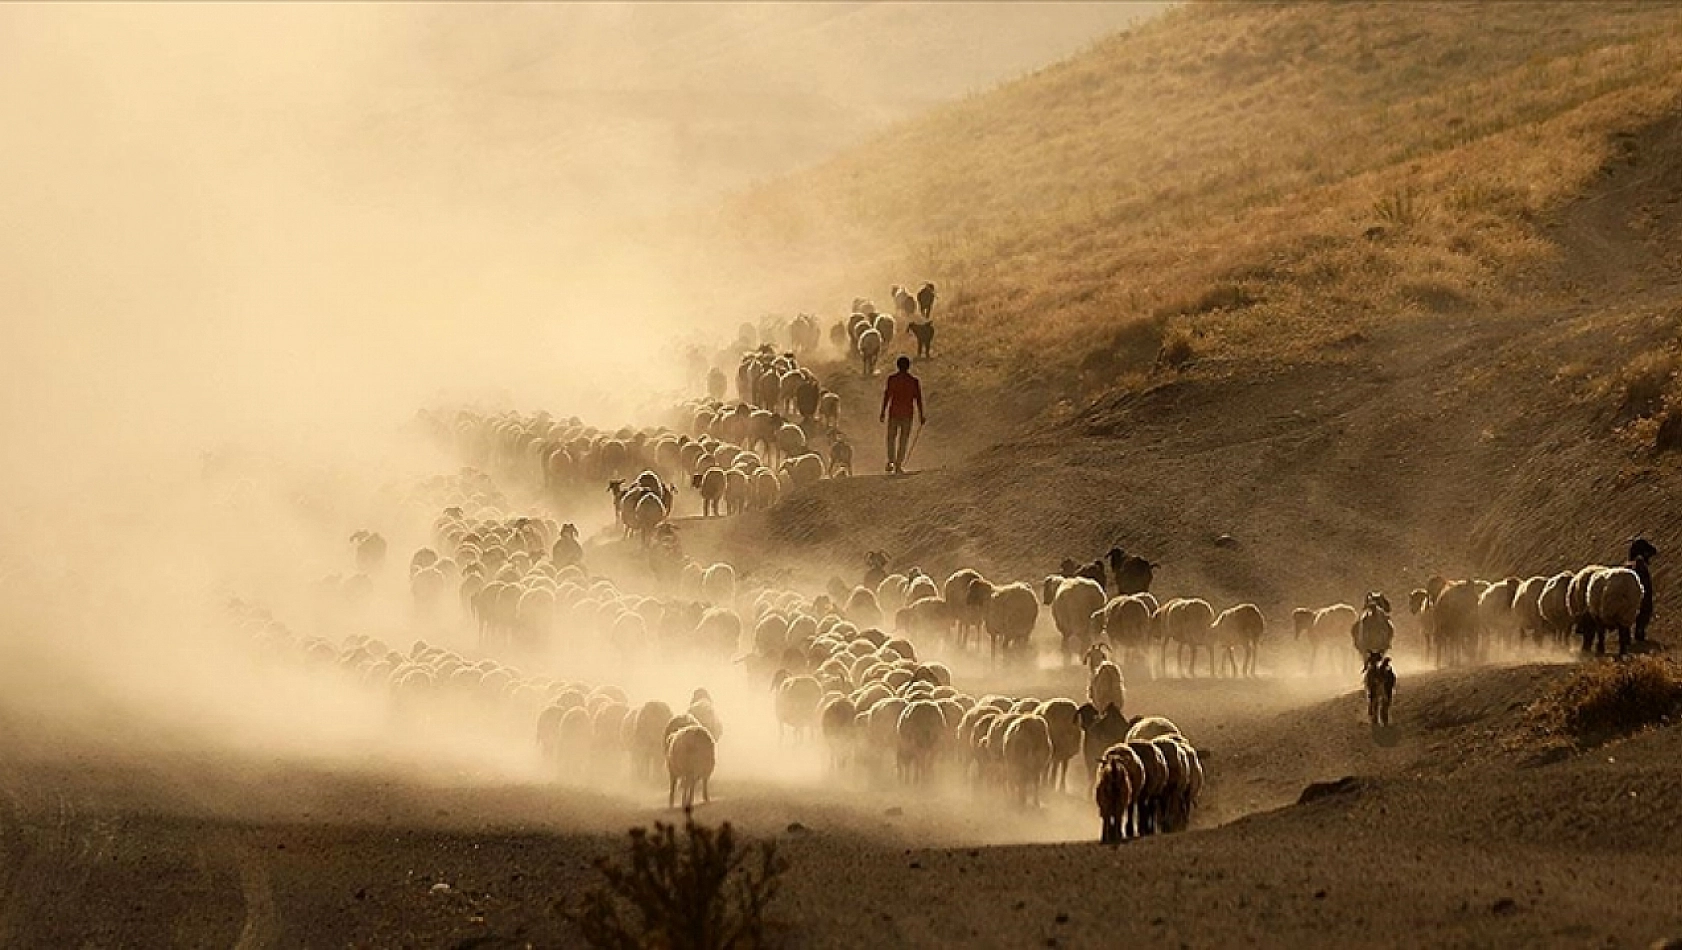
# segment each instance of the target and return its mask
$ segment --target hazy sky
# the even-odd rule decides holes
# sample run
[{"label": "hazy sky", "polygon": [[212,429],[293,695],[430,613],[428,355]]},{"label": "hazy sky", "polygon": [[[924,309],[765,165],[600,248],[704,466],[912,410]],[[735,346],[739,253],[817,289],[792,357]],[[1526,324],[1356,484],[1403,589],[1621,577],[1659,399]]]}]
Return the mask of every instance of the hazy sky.
[{"label": "hazy sky", "polygon": [[400,418],[437,394],[506,390],[532,405],[603,396],[703,308],[660,279],[660,263],[615,238],[619,225],[810,163],[938,100],[981,89],[1072,52],[1155,5],[1039,4],[442,5],[223,4],[3,5],[0,27],[0,295],[8,339],[0,419],[7,433],[74,455],[89,449],[82,425],[98,425],[106,454],[165,446],[185,452],[214,437],[275,432],[318,438],[342,424]]}]

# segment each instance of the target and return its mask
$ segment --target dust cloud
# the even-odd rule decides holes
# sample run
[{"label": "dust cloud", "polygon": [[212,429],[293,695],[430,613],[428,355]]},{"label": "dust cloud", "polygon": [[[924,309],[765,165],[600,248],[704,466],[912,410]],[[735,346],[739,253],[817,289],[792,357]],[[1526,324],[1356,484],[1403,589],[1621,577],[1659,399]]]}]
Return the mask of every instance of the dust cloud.
[{"label": "dust cloud", "polygon": [[[539,771],[524,725],[442,715],[418,731],[392,719],[385,695],[349,678],[255,654],[230,602],[258,603],[299,634],[378,636],[401,652],[415,639],[403,568],[431,518],[412,490],[424,477],[461,466],[414,422],[417,410],[454,405],[552,410],[607,428],[648,421],[680,391],[684,341],[758,315],[732,312],[729,286],[709,285],[701,251],[663,235],[658,215],[818,156],[929,103],[999,79],[1086,42],[1119,15],[1081,4],[1079,21],[1009,8],[989,27],[994,48],[1016,50],[978,72],[961,68],[962,51],[916,48],[960,15],[862,5],[731,8],[715,18],[683,7],[581,6],[228,5],[13,6],[0,11],[0,270],[7,354],[0,411],[9,517],[0,556],[0,717],[14,747],[50,755],[81,747],[321,761],[345,769],[380,760],[420,771],[532,779]],[[351,572],[350,531],[386,530],[392,553],[363,613],[323,607],[322,578]],[[611,656],[571,656],[578,669],[675,703],[731,669],[628,668]],[[748,743],[764,743],[767,778],[798,780],[820,765],[778,754],[766,695],[723,691],[718,704]],[[925,70],[858,70],[860,22],[898,40],[887,54]],[[799,75],[783,93],[746,94],[771,70]],[[460,617],[434,640],[470,653],[472,639]]]}]

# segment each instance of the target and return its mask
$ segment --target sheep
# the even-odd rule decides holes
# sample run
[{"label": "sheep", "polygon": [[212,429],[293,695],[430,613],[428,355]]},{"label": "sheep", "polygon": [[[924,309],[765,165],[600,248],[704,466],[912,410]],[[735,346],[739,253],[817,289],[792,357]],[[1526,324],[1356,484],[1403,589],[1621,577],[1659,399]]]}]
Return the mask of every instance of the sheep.
[{"label": "sheep", "polygon": [[833,433],[830,448],[829,477],[833,479],[854,474],[853,447],[839,431]]},{"label": "sheep", "polygon": [[1521,582],[1518,578],[1508,577],[1484,589],[1480,595],[1478,604],[1479,626],[1484,636],[1495,642],[1509,641],[1517,632],[1514,602]]},{"label": "sheep", "polygon": [[665,740],[665,755],[669,779],[668,807],[675,807],[679,788],[682,788],[682,807],[687,811],[693,807],[695,789],[699,786],[703,802],[710,802],[709,782],[715,767],[716,751],[714,738],[702,724],[690,724],[678,729]]},{"label": "sheep", "polygon": [[1464,580],[1446,584],[1432,602],[1433,630],[1438,643],[1439,664],[1445,660],[1451,665],[1475,659],[1479,648],[1478,603],[1481,591],[1475,582]]},{"label": "sheep", "polygon": [[1113,645],[1121,649],[1124,657],[1136,655],[1148,648],[1151,632],[1153,607],[1145,597],[1134,595],[1116,596],[1108,601],[1100,612],[1094,615],[1093,621],[1098,631]]},{"label": "sheep", "polygon": [[1049,724],[1042,716],[1027,714],[1013,720],[1004,733],[1003,751],[1007,772],[1007,782],[1019,804],[1026,805],[1030,800],[1035,808],[1040,806],[1040,784],[1049,771],[1053,754],[1053,748]]},{"label": "sheep", "polygon": [[877,362],[884,346],[882,334],[874,327],[868,326],[859,332],[855,348],[861,360],[862,375],[867,378],[875,376]]},{"label": "sheep", "polygon": [[1111,705],[1101,710],[1090,703],[1082,705],[1076,712],[1082,729],[1081,753],[1089,781],[1094,779],[1099,761],[1104,752],[1116,744],[1126,741],[1129,723],[1119,707]]},{"label": "sheep", "polygon": [[915,296],[907,289],[897,284],[892,286],[890,293],[894,301],[895,309],[901,319],[909,321],[917,314],[917,304]]},{"label": "sheep", "polygon": [[[1223,652],[1222,670],[1230,663],[1235,677],[1241,675],[1249,677],[1255,676],[1259,644],[1265,632],[1265,619],[1259,608],[1252,604],[1243,604],[1225,610],[1214,619],[1213,632],[1215,642]],[[1241,671],[1234,651],[1241,647],[1245,653]]]},{"label": "sheep", "polygon": [[1112,752],[1106,752],[1097,766],[1094,787],[1094,795],[1101,823],[1101,844],[1119,844],[1124,840],[1128,815],[1133,805],[1134,789],[1123,755],[1134,755],[1131,749],[1123,748]]},{"label": "sheep", "polygon": [[1106,659],[1098,663],[1090,673],[1087,691],[1088,700],[1093,707],[1100,710],[1113,706],[1118,710],[1125,712],[1126,689],[1124,679],[1119,666]]},{"label": "sheep", "polygon": [[1201,791],[1204,775],[1198,754],[1181,734],[1156,738],[1153,743],[1163,755],[1168,769],[1168,781],[1162,797],[1161,829],[1166,832],[1180,831],[1188,827],[1192,809]]},{"label": "sheep", "polygon": [[[983,610],[983,624],[989,635],[992,657],[1006,655],[1027,644],[1037,621],[1040,606],[1033,590],[1027,584],[1018,582],[994,588],[986,587],[981,589],[988,591]],[[986,584],[977,577],[978,582]]]},{"label": "sheep", "polygon": [[[1166,675],[1166,646],[1171,640],[1177,644],[1177,658],[1181,674],[1195,676],[1197,651],[1205,646],[1210,650],[1210,675],[1215,673],[1214,647],[1212,630],[1215,617],[1213,609],[1207,602],[1200,599],[1177,598],[1163,605],[1158,612],[1158,621],[1161,627],[1162,639],[1158,668]],[[1189,668],[1185,663],[1184,650],[1190,646],[1191,660]]]},{"label": "sheep", "polygon": [[791,730],[797,740],[813,729],[824,693],[821,683],[811,675],[785,677],[775,686],[775,704],[779,725],[779,740],[783,736],[785,728]]},{"label": "sheep", "polygon": [[703,517],[715,517],[719,515],[719,508],[728,486],[728,481],[725,471],[715,465],[704,472],[693,474],[691,485],[699,491],[703,505]]},{"label": "sheep", "polygon": [[820,729],[828,750],[832,768],[843,768],[852,757],[856,740],[856,719],[860,711],[847,696],[835,696],[825,701],[819,713]]},{"label": "sheep", "polygon": [[1137,757],[1142,767],[1143,779],[1135,788],[1133,797],[1135,805],[1134,830],[1137,835],[1151,834],[1161,830],[1164,793],[1168,790],[1169,766],[1161,748],[1154,741],[1129,739],[1125,744]]},{"label": "sheep", "polygon": [[1522,645],[1529,635],[1539,647],[1543,641],[1543,633],[1547,625],[1541,614],[1541,600],[1548,578],[1541,576],[1534,576],[1525,579],[1519,583],[1514,593],[1511,612],[1516,641]]},{"label": "sheep", "polygon": [[783,460],[778,470],[787,474],[791,487],[803,487],[817,484],[824,477],[825,467],[822,457],[814,452],[806,452]]},{"label": "sheep", "polygon": [[925,321],[930,320],[933,306],[936,300],[936,286],[931,282],[925,282],[920,288],[916,295],[919,311]]},{"label": "sheep", "polygon": [[1322,643],[1329,643],[1353,626],[1358,616],[1354,607],[1346,604],[1337,604],[1309,612],[1301,608],[1293,612],[1296,639],[1307,637],[1309,648],[1309,674],[1313,673]]},{"label": "sheep", "polygon": [[1548,631],[1563,642],[1571,631],[1571,620],[1568,607],[1568,589],[1574,574],[1568,572],[1562,572],[1548,578],[1545,582],[1538,603],[1538,612]]},{"label": "sheep", "polygon": [[558,567],[583,564],[583,550],[578,538],[578,530],[575,525],[568,523],[561,526],[558,537],[550,551],[551,561]]},{"label": "sheep", "polygon": [[701,599],[710,605],[728,605],[735,601],[736,581],[734,568],[726,563],[717,563],[704,569],[701,581]]},{"label": "sheep", "polygon": [[836,393],[826,390],[820,394],[817,415],[819,420],[828,430],[833,431],[838,428],[839,422],[840,396]]},{"label": "sheep", "polygon": [[945,721],[938,705],[932,701],[920,700],[908,704],[897,719],[897,769],[902,781],[908,784],[924,784],[931,777],[935,759],[940,752],[946,729]]},{"label": "sheep", "polygon": [[1351,627],[1351,637],[1354,648],[1360,656],[1364,657],[1372,653],[1384,654],[1389,652],[1394,638],[1394,628],[1389,616],[1390,604],[1382,593],[1372,592],[1367,595],[1361,612]]},{"label": "sheep", "polygon": [[1639,574],[1631,567],[1601,568],[1593,574],[1587,586],[1587,607],[1583,631],[1582,649],[1586,653],[1592,645],[1596,653],[1605,653],[1605,636],[1608,628],[1616,630],[1618,637],[1618,652],[1620,656],[1628,654],[1632,634],[1643,611],[1645,589]]},{"label": "sheep", "polygon": [[1072,700],[1059,698],[1045,701],[1039,704],[1036,713],[1047,722],[1052,744],[1052,754],[1048,778],[1053,788],[1061,792],[1067,787],[1068,762],[1080,753],[1083,734],[1078,707]]},{"label": "sheep", "polygon": [[666,703],[658,701],[647,701],[629,719],[629,746],[634,770],[639,777],[648,777],[654,774],[664,747],[665,729],[673,717],[672,710]]},{"label": "sheep", "polygon": [[1103,586],[1091,578],[1052,575],[1045,578],[1042,589],[1042,604],[1051,607],[1053,620],[1062,638],[1063,663],[1068,664],[1071,656],[1082,655],[1090,644],[1095,626],[1093,616],[1103,608],[1106,598]]},{"label": "sheep", "polygon": [[918,345],[916,354],[919,359],[927,359],[932,357],[932,344],[935,337],[935,325],[930,321],[913,321],[908,323],[908,330]]},{"label": "sheep", "polygon": [[882,348],[885,349],[892,344],[896,331],[896,321],[892,316],[886,313],[879,313],[872,322],[872,327],[881,335]]},{"label": "sheep", "polygon": [[1135,555],[1129,555],[1121,547],[1112,547],[1106,556],[1109,564],[1112,583],[1118,596],[1137,595],[1148,591],[1153,581],[1154,569],[1160,566]]},{"label": "sheep", "polygon": [[1368,705],[1369,723],[1376,728],[1387,728],[1390,724],[1390,712],[1396,678],[1389,658],[1379,651],[1372,651],[1366,655],[1363,668],[1363,683]]},{"label": "sheep", "polygon": [[1628,559],[1623,566],[1635,572],[1640,580],[1643,588],[1643,597],[1634,628],[1634,639],[1639,642],[1644,642],[1647,638],[1647,631],[1652,618],[1654,591],[1649,561],[1658,555],[1657,547],[1644,538],[1639,537],[1632,540],[1628,550]]},{"label": "sheep", "polygon": [[874,550],[865,553],[866,569],[859,585],[873,590],[878,587],[887,576],[888,555],[884,551]]},{"label": "sheep", "polygon": [[1126,737],[1127,741],[1150,741],[1164,736],[1181,735],[1180,729],[1168,718],[1157,716],[1138,718],[1130,724]]},{"label": "sheep", "polygon": [[722,723],[707,691],[703,689],[696,689],[693,694],[686,714],[708,730],[716,742],[722,740],[724,733]]}]

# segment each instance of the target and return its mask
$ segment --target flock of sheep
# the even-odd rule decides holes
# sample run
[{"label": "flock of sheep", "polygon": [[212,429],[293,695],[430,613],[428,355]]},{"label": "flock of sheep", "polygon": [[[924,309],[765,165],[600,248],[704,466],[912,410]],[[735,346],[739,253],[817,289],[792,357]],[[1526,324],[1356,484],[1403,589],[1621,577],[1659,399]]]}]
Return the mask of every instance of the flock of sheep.
[{"label": "flock of sheep", "polygon": [[[1106,841],[1187,828],[1206,780],[1198,749],[1167,718],[1127,715],[1126,669],[1156,678],[1177,674],[1195,677],[1205,654],[1208,675],[1255,676],[1269,625],[1257,604],[1241,603],[1220,610],[1196,596],[1159,599],[1150,591],[1158,565],[1117,548],[1086,564],[1068,560],[1037,582],[991,580],[975,569],[956,569],[941,582],[915,567],[891,573],[884,553],[871,551],[858,584],[833,577],[822,593],[802,593],[759,576],[741,584],[732,565],[686,557],[672,519],[680,492],[695,492],[703,518],[768,506],[802,485],[851,473],[851,449],[840,430],[840,401],[797,356],[819,345],[816,319],[803,315],[783,327],[787,352],[744,327],[735,353],[735,400],[725,401],[730,381],[717,361],[704,369],[707,395],[680,404],[667,426],[606,431],[544,413],[427,412],[421,418],[469,467],[430,487],[449,501],[430,526],[430,542],[409,558],[409,591],[417,615],[472,624],[477,656],[420,641],[405,653],[363,635],[339,643],[296,636],[251,607],[242,616],[265,649],[294,653],[387,691],[395,714],[410,719],[472,711],[499,729],[528,733],[542,756],[560,770],[616,768],[644,780],[666,777],[669,805],[708,799],[725,727],[708,689],[696,688],[679,707],[654,697],[635,704],[620,686],[519,670],[522,664],[563,671],[587,652],[631,671],[650,656],[729,671],[757,692],[781,734],[822,747],[833,770],[876,782],[960,784],[1028,807],[1069,786],[1068,769],[1078,756]],[[1497,644],[1578,636],[1587,650],[1615,630],[1621,650],[1642,634],[1651,609],[1650,544],[1632,545],[1631,564],[1491,583],[1434,579],[1408,599],[1429,651],[1441,664],[1472,661]],[[1396,679],[1388,658],[1396,636],[1389,600],[1375,591],[1361,604],[1294,610],[1291,623],[1313,666],[1324,649],[1339,667],[1360,663],[1373,723],[1388,726]],[[1031,657],[1044,610],[1066,666],[1085,665],[1086,695],[1047,698],[966,693],[939,659],[983,651],[996,663]],[[651,583],[623,587],[592,569],[578,529],[537,510],[522,516],[508,498],[524,494],[553,510],[607,486],[616,525],[649,557]],[[831,336],[861,357],[867,375],[896,322],[862,298]],[[387,543],[378,533],[360,532],[352,539],[360,578],[380,568]],[[932,341],[932,284],[925,295],[894,288],[900,317],[921,316]]]}]

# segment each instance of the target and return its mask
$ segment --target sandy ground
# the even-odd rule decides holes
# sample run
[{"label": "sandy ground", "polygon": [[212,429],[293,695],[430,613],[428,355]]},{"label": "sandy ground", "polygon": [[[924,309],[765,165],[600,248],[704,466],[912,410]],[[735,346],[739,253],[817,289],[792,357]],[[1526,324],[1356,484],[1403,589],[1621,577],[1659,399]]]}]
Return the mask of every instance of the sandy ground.
[{"label": "sandy ground", "polygon": [[[1682,838],[1677,782],[1682,735],[1670,728],[1559,761],[1530,756],[1519,721],[1522,699],[1569,669],[1550,664],[1414,676],[1397,733],[1376,743],[1361,719],[1361,701],[1324,682],[1160,683],[1137,688],[1138,703],[1175,715],[1206,749],[1211,780],[1198,830],[1111,847],[1096,844],[1096,820],[1082,790],[1053,796],[1032,814],[956,787],[912,792],[834,781],[785,783],[721,777],[718,797],[696,813],[776,840],[791,865],[774,918],[789,947],[920,946],[1310,945],[1637,946],[1682,930],[1673,859]],[[593,877],[591,859],[616,852],[621,828],[672,817],[656,787],[591,791],[548,783],[481,785],[466,777],[373,777],[167,752],[127,757],[111,744],[68,757],[8,722],[0,832],[0,943],[9,946],[578,946],[560,912]],[[1356,775],[1351,788],[1303,805],[1294,804],[1305,784]]]}]

